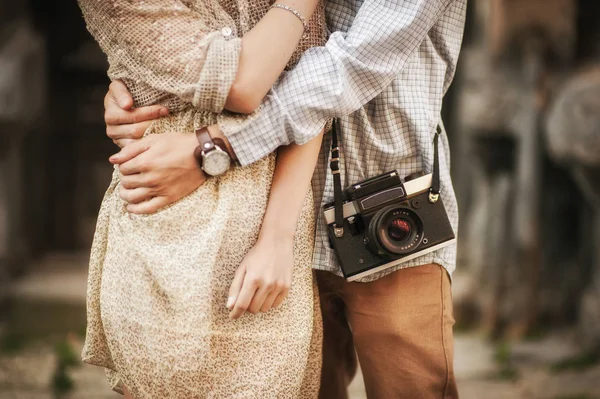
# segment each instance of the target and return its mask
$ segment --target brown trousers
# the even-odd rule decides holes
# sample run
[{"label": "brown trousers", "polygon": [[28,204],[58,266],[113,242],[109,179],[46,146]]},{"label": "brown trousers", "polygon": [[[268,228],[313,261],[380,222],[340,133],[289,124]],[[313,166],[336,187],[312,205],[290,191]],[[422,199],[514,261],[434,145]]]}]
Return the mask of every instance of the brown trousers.
[{"label": "brown trousers", "polygon": [[453,311],[450,281],[445,269],[435,264],[402,269],[370,283],[349,283],[339,277],[327,272],[317,271],[324,323],[324,333],[322,383],[320,394],[321,399],[348,399],[347,387],[356,372],[356,354],[360,363],[368,399],[383,399],[458,398],[453,368]]}]

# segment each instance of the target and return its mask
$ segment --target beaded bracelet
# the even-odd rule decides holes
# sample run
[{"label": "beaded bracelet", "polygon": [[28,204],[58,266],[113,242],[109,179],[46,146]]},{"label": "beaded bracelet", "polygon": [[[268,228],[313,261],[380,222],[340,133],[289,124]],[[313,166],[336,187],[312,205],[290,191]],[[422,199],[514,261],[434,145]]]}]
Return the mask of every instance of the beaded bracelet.
[{"label": "beaded bracelet", "polygon": [[307,22],[303,16],[296,10],[291,7],[288,6],[283,4],[273,4],[270,8],[270,9],[275,8],[277,8],[285,10],[291,13],[297,17],[301,22],[304,28],[304,38],[309,29],[309,26]]}]

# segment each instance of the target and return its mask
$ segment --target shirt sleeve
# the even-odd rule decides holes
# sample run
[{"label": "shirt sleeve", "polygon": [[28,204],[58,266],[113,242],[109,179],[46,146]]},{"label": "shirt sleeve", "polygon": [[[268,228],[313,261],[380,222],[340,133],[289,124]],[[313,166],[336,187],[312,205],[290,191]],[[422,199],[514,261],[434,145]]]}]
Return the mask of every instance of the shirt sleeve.
[{"label": "shirt sleeve", "polygon": [[227,114],[220,115],[219,125],[229,140],[242,165],[248,165],[266,156],[278,147],[292,142],[303,144],[315,137],[323,128],[328,119],[347,115],[360,108],[384,90],[404,68],[409,58],[419,47],[430,30],[454,1],[463,2],[467,0],[411,0],[403,1],[381,0],[365,0],[347,33],[334,32],[324,47],[316,47],[308,50],[294,69],[281,77],[265,99],[259,110],[251,118],[236,120]]},{"label": "shirt sleeve", "polygon": [[[114,76],[122,75],[136,82],[145,84],[159,91],[175,95],[185,102],[192,103],[195,107],[215,112],[221,112],[236,75],[241,47],[241,39],[232,36],[235,26],[232,22],[228,24],[226,11],[210,9],[194,11],[179,0],[78,0],[89,30],[107,55],[111,67],[109,75]],[[213,30],[210,26],[230,26],[222,30]]]}]

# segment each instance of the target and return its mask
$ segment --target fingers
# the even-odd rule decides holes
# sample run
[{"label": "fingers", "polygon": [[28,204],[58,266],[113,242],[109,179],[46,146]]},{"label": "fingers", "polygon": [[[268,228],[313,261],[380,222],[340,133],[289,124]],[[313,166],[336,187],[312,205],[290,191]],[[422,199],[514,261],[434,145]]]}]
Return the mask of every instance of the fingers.
[{"label": "fingers", "polygon": [[[134,158],[130,160],[119,166],[119,171],[122,176],[127,176],[143,174],[149,169],[148,165],[144,163],[144,161],[138,158]],[[138,177],[138,180],[136,180],[140,185],[143,178],[145,177]]]},{"label": "fingers", "polygon": [[229,291],[227,303],[226,305],[227,309],[231,310],[232,309],[241,290],[243,283],[246,270],[244,263],[242,263],[237,269],[231,284]]},{"label": "fingers", "polygon": [[133,189],[127,189],[122,186],[121,185],[119,194],[122,199],[130,204],[138,204],[144,201],[148,201],[148,200],[152,199],[154,193],[152,189],[146,187],[142,187]]},{"label": "fingers", "polygon": [[248,308],[247,311],[253,314],[258,313],[261,309],[265,301],[269,295],[272,291],[273,287],[265,285],[263,285],[256,291]]},{"label": "fingers", "polygon": [[111,96],[121,109],[130,109],[133,105],[133,99],[125,84],[120,80],[114,80],[109,86],[109,92],[107,93],[107,97]]},{"label": "fingers", "polygon": [[267,297],[264,302],[260,309],[261,312],[266,312],[270,311],[273,306],[273,305],[279,294],[279,290],[272,290]]},{"label": "fingers", "polygon": [[166,197],[162,196],[158,196],[146,201],[142,202],[138,204],[129,204],[127,207],[127,211],[134,214],[151,214],[156,212],[162,208],[170,204],[170,200]]},{"label": "fingers", "polygon": [[117,145],[118,147],[122,148],[138,140],[136,139],[119,139],[117,140],[113,140],[113,143]]},{"label": "fingers", "polygon": [[143,173],[131,174],[125,175],[121,173],[119,177],[120,182],[122,187],[126,189],[131,190],[143,187],[148,188],[152,188],[157,186],[157,179],[150,173]]},{"label": "fingers", "polygon": [[139,139],[143,137],[145,132],[152,123],[152,121],[146,121],[142,122],[122,125],[107,125],[106,129],[106,133],[108,137],[114,140],[127,139]]},{"label": "fingers", "polygon": [[[120,169],[121,173],[125,175],[135,173],[139,173],[139,171],[129,171],[127,174],[123,169],[128,161],[129,162],[136,157],[151,148],[147,140],[140,140],[129,145],[123,148],[122,148],[120,152],[110,157],[109,160],[112,163],[121,165]],[[130,164],[127,168],[128,171],[131,166]]]},{"label": "fingers", "polygon": [[[253,278],[249,277],[245,270],[241,273],[238,268],[230,289],[227,307],[231,310],[230,315],[230,319],[236,319],[242,316],[246,312],[254,314],[261,312],[267,312],[276,307],[280,306],[287,296],[289,291],[289,286],[283,283],[279,284],[262,282]],[[228,305],[234,303],[233,307]]]},{"label": "fingers", "polygon": [[109,102],[105,107],[105,123],[108,125],[120,125],[144,122],[145,121],[151,121],[167,115],[169,112],[167,108],[159,105],[155,105],[127,110],[120,108],[118,104]]},{"label": "fingers", "polygon": [[258,287],[256,283],[253,279],[248,278],[247,273],[244,277],[243,284],[234,306],[230,314],[230,319],[237,319],[243,315],[249,307],[251,303],[255,293]]},{"label": "fingers", "polygon": [[276,309],[279,308],[286,298],[289,292],[289,287],[285,288],[279,293],[279,294],[273,303],[272,308]]}]

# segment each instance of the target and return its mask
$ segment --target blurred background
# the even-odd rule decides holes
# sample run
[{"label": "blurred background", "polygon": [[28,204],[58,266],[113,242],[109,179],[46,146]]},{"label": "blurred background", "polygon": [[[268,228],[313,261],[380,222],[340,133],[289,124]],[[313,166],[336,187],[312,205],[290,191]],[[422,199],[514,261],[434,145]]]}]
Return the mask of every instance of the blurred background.
[{"label": "blurred background", "polygon": [[[600,398],[600,2],[596,0],[471,0],[459,71],[446,100],[444,112],[452,147],[452,169],[461,212],[459,263],[453,284],[456,319],[456,371],[462,398],[528,398],[581,399]],[[0,0],[0,398],[114,398],[99,368],[80,364],[79,353],[85,330],[85,298],[87,259],[100,202],[113,170],[106,160],[116,149],[104,133],[102,100],[107,89],[106,60],[87,32],[75,1]],[[366,397],[359,378],[352,384],[352,398]]]}]

